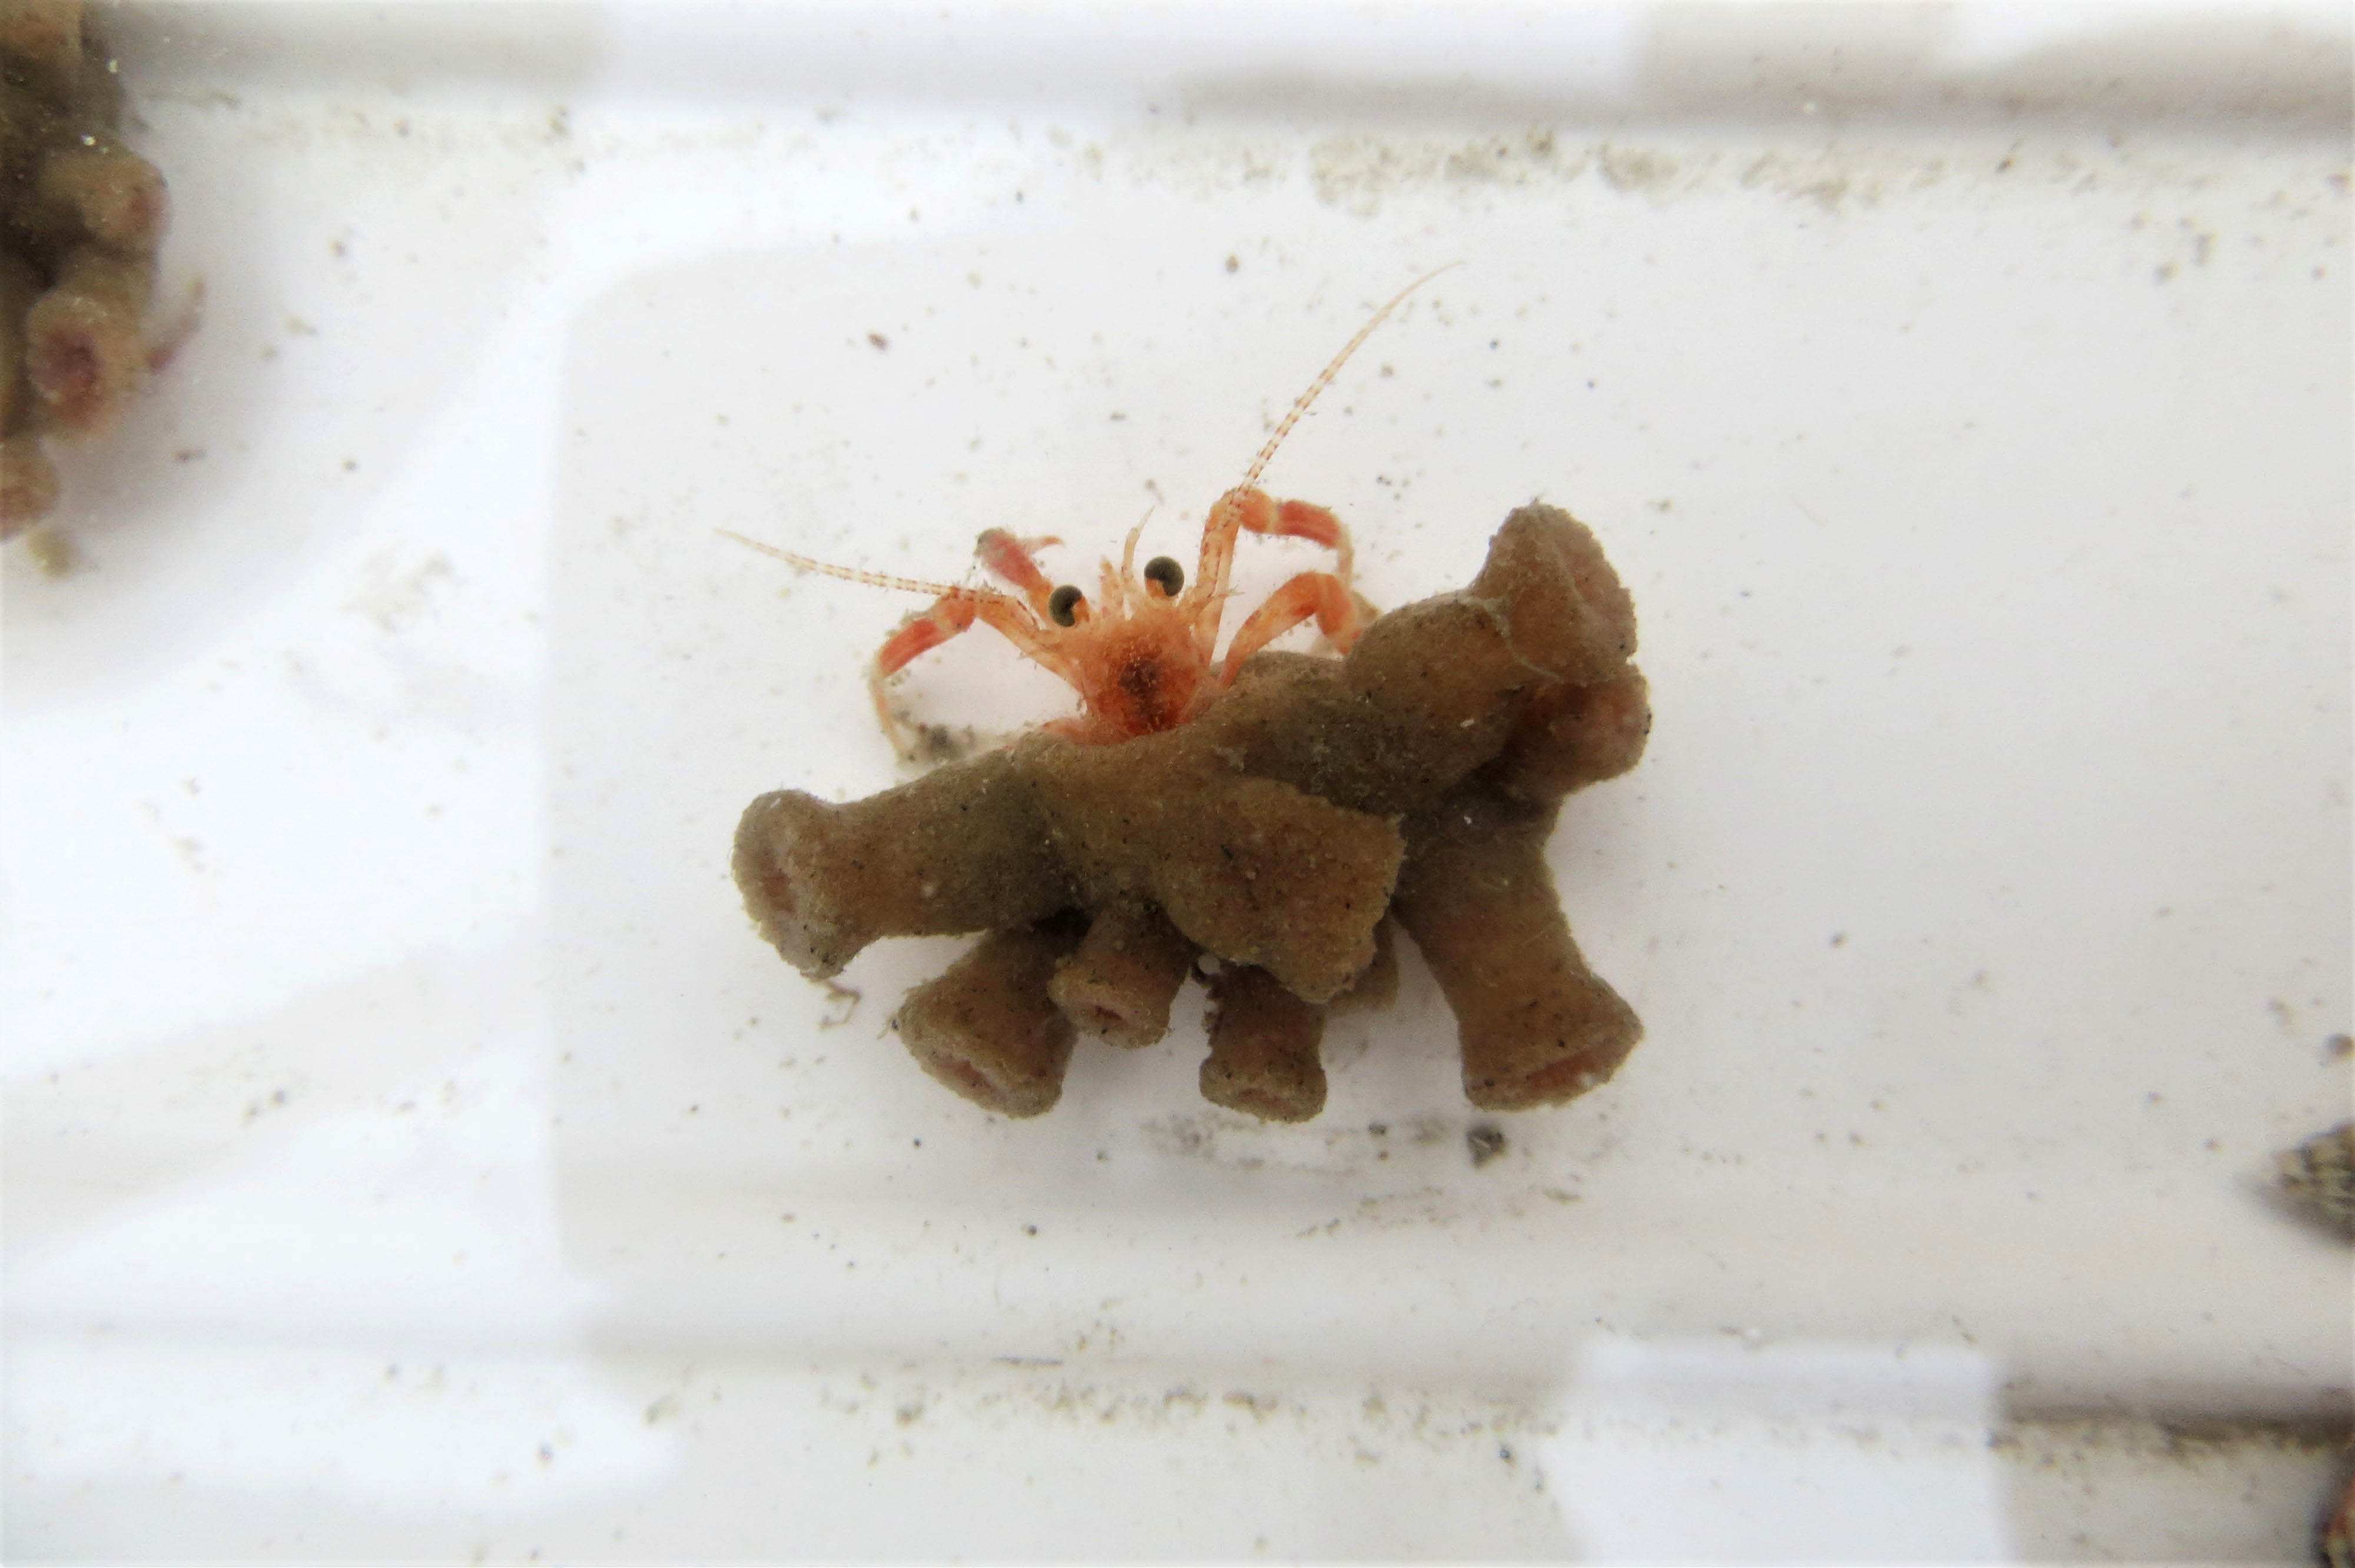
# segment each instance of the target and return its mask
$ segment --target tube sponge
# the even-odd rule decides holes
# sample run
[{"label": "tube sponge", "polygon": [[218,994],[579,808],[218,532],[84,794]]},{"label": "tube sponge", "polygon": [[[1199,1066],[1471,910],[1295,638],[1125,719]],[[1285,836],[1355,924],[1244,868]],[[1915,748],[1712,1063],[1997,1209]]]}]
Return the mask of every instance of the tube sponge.
[{"label": "tube sponge", "polygon": [[977,1103],[1009,1116],[1036,1115],[1051,1106],[1080,1033],[1133,1049],[1162,1037],[1177,991],[1202,955],[1217,962],[1205,1097],[1273,1120],[1313,1118],[1326,1097],[1317,1046],[1328,1005],[1387,1001],[1397,981],[1387,939],[1391,918],[1417,943],[1457,1017],[1466,1097],[1487,1109],[1565,1102],[1610,1077],[1642,1033],[1634,1011],[1586,966],[1571,938],[1543,854],[1563,795],[1635,766],[1650,726],[1631,602],[1591,532],[1562,510],[1532,504],[1508,517],[1474,584],[1376,619],[1345,659],[1264,652],[1248,662],[1232,689],[1182,727],[1100,747],[1040,733],[866,800],[837,806],[794,790],[759,797],[739,823],[733,869],[750,915],[778,953],[812,979],[829,979],[870,942],[888,936],[994,933],[947,974],[913,992],[895,1022],[926,1071]]},{"label": "tube sponge", "polygon": [[8,0],[0,5],[0,540],[12,536],[55,509],[59,487],[44,440],[99,437],[116,426],[157,355],[145,322],[170,207],[163,177],[154,165],[115,141],[120,95],[106,51],[89,37],[80,0]]}]

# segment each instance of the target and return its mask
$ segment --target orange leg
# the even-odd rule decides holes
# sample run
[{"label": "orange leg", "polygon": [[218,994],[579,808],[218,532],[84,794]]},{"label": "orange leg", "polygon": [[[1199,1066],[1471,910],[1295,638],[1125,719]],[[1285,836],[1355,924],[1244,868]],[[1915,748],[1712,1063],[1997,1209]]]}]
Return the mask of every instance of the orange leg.
[{"label": "orange leg", "polygon": [[1222,613],[1235,541],[1249,511],[1272,509],[1265,493],[1241,486],[1221,495],[1213,504],[1206,519],[1197,570],[1180,602],[1188,621],[1202,662],[1207,667],[1213,651]]},{"label": "orange leg", "polygon": [[1286,581],[1241,624],[1230,646],[1220,677],[1221,685],[1231,685],[1246,659],[1279,636],[1312,619],[1340,651],[1347,653],[1362,630],[1355,599],[1343,579],[1330,573],[1303,573]]},{"label": "orange leg", "polygon": [[1273,526],[1255,530],[1284,536],[1305,538],[1336,550],[1338,558],[1334,574],[1346,588],[1353,578],[1353,547],[1347,529],[1329,509],[1311,503],[1287,499],[1277,505]]},{"label": "orange leg", "polygon": [[911,617],[888,638],[874,658],[869,675],[870,694],[883,731],[903,761],[916,755],[911,742],[890,711],[886,687],[887,680],[921,654],[969,629],[976,616],[977,596],[965,594],[943,595],[928,609]]},{"label": "orange leg", "polygon": [[912,759],[916,753],[909,736],[891,713],[886,690],[887,681],[916,658],[966,630],[978,620],[1006,636],[1020,653],[1077,687],[1067,662],[1047,641],[1042,629],[1022,602],[996,590],[963,590],[941,596],[930,609],[909,618],[878,652],[870,670],[870,692],[883,730],[902,759]]},{"label": "orange leg", "polygon": [[1047,615],[1052,585],[1030,555],[1036,548],[1062,542],[1053,537],[1021,539],[1000,528],[986,530],[977,539],[976,555],[986,570],[1018,589],[1039,615]]},{"label": "orange leg", "polygon": [[1266,535],[1304,538],[1334,549],[1338,558],[1334,575],[1346,590],[1353,576],[1353,549],[1347,528],[1328,508],[1301,501],[1278,502],[1256,487],[1243,486],[1227,492],[1214,503],[1206,525],[1198,571],[1190,595],[1194,598],[1195,629],[1206,658],[1215,639],[1235,541],[1241,530]]}]

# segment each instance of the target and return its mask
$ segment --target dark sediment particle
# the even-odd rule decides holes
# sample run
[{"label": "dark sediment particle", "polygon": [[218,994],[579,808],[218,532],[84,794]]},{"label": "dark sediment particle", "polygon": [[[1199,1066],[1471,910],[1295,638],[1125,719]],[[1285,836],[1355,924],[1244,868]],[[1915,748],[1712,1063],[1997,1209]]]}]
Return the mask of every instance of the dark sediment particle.
[{"label": "dark sediment particle", "polygon": [[2276,1156],[2278,1179],[2282,1189],[2320,1223],[2350,1236],[2355,1236],[2355,1122],[2344,1122]]}]

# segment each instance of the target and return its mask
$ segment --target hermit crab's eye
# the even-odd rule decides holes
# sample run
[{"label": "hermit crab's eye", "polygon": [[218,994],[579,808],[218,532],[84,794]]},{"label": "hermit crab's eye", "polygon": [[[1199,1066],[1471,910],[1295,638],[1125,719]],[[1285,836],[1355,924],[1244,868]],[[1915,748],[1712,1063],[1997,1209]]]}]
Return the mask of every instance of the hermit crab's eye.
[{"label": "hermit crab's eye", "polygon": [[1183,567],[1175,560],[1167,556],[1156,556],[1147,563],[1141,573],[1145,580],[1160,588],[1165,598],[1176,599],[1182,589],[1184,582]]},{"label": "hermit crab's eye", "polygon": [[1084,596],[1077,586],[1066,584],[1054,589],[1049,599],[1049,614],[1057,625],[1067,628],[1075,625],[1079,609],[1084,603]]}]

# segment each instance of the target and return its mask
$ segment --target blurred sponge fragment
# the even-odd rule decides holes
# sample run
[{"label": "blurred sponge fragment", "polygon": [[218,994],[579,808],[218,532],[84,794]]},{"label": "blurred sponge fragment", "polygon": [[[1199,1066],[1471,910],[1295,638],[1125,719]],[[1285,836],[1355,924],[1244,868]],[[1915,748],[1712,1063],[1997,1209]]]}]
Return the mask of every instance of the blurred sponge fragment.
[{"label": "blurred sponge fragment", "polygon": [[122,97],[112,58],[92,33],[80,0],[0,0],[0,540],[13,536],[55,509],[59,486],[46,442],[101,436],[116,426],[156,356],[146,322],[169,208],[164,180],[155,167],[117,140]]}]

